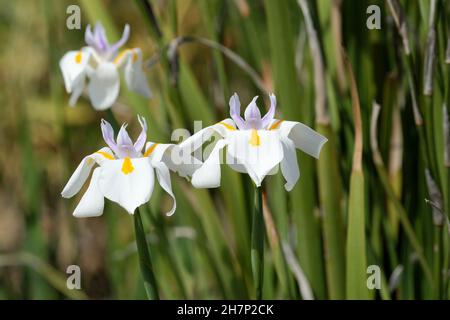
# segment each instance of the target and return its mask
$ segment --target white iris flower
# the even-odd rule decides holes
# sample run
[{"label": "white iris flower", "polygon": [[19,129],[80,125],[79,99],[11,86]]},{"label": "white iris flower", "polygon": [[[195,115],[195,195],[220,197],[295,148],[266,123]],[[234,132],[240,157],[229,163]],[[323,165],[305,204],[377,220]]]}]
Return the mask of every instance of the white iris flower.
[{"label": "white iris flower", "polygon": [[104,197],[116,203],[126,209],[129,214],[133,214],[136,208],[149,201],[154,187],[155,173],[160,185],[173,199],[173,207],[166,215],[172,215],[176,208],[176,201],[172,190],[169,169],[176,171],[185,176],[193,173],[183,170],[189,170],[187,166],[176,166],[170,159],[170,151],[178,146],[171,144],[160,144],[146,141],[147,124],[144,118],[138,117],[142,130],[137,140],[134,144],[128,135],[125,124],[121,128],[115,141],[114,132],[110,124],[102,119],[101,128],[104,140],[108,146],[84,158],[71,177],[61,193],[63,197],[69,198],[78,193],[88,178],[93,168],[97,165],[93,172],[88,189],[75,209],[73,215],[77,217],[92,217],[102,215],[104,206]]},{"label": "white iris flower", "polygon": [[64,79],[66,91],[71,94],[69,104],[73,107],[86,87],[86,80],[88,79],[87,89],[88,95],[93,106],[97,110],[105,110],[112,106],[117,99],[119,93],[120,81],[118,70],[123,67],[125,81],[129,89],[138,93],[148,98],[152,95],[142,67],[142,53],[140,48],[126,49],[119,53],[119,49],[125,44],[129,37],[130,29],[129,25],[125,26],[121,39],[117,42],[113,44],[109,44],[105,34],[105,30],[101,23],[97,23],[92,33],[90,25],[86,26],[85,39],[87,46],[77,51],[70,51],[65,54],[60,61],[60,66]]},{"label": "white iris flower", "polygon": [[307,126],[299,122],[279,120],[274,118],[276,106],[276,96],[270,95],[271,106],[266,115],[262,117],[256,103],[257,97],[254,98],[245,110],[244,119],[240,116],[240,103],[238,95],[234,93],[229,102],[231,119],[226,119],[212,126],[203,129],[185,141],[183,145],[189,145],[194,150],[198,148],[215,134],[219,134],[219,139],[206,160],[194,173],[192,177],[192,184],[198,188],[212,188],[220,186],[221,173],[220,168],[220,150],[226,147],[226,163],[233,169],[242,173],[247,173],[259,188],[265,176],[276,173],[279,166],[286,181],[285,188],[288,192],[293,188],[300,176],[296,153],[296,148],[318,159],[322,146],[327,142],[326,138]]}]

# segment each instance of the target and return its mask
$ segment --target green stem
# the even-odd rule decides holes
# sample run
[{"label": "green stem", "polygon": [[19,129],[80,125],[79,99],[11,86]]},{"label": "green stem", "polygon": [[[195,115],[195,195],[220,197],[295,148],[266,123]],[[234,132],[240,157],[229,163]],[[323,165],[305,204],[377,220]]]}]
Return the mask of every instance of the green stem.
[{"label": "green stem", "polygon": [[263,278],[264,268],[264,225],[262,203],[262,188],[256,188],[254,195],[254,208],[252,222],[251,254],[251,258],[253,275],[254,284],[256,293],[256,299],[261,301],[262,297]]},{"label": "green stem", "polygon": [[159,300],[159,296],[156,282],[154,274],[149,250],[148,250],[144,228],[143,226],[139,208],[138,208],[134,215],[134,220],[136,239],[139,261],[141,271],[144,282],[144,286],[148,297],[151,300]]}]

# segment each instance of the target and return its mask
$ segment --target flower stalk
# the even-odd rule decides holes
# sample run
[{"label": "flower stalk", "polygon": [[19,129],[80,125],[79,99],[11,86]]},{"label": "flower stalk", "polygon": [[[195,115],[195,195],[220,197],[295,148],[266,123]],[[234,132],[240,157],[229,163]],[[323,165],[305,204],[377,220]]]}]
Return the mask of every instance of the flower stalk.
[{"label": "flower stalk", "polygon": [[153,271],[153,267],[149,250],[147,245],[145,233],[140,213],[139,207],[134,214],[134,222],[136,241],[140,268],[147,296],[151,300],[159,300],[158,288],[155,277]]},{"label": "flower stalk", "polygon": [[251,258],[253,277],[256,296],[257,301],[262,299],[263,280],[264,268],[264,232],[265,234],[264,226],[262,200],[262,188],[255,188],[254,197],[254,208],[252,220],[251,245]]}]

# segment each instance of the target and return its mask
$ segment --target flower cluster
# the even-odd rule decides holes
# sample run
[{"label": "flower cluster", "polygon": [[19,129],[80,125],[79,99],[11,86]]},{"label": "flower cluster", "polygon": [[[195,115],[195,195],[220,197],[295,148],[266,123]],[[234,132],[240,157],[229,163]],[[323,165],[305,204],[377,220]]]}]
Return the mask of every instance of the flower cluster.
[{"label": "flower cluster", "polygon": [[[286,181],[285,188],[288,192],[293,188],[300,176],[296,153],[297,148],[318,159],[322,147],[327,139],[307,126],[299,122],[279,120],[275,118],[276,104],[276,95],[270,95],[271,104],[268,112],[262,117],[254,97],[245,110],[243,119],[240,114],[240,103],[238,95],[234,94],[229,101],[231,117],[199,131],[178,145],[147,142],[147,125],[144,118],[138,117],[142,130],[134,144],[127,132],[127,125],[122,125],[115,139],[113,127],[103,119],[101,123],[101,129],[106,146],[83,159],[69,180],[62,192],[63,197],[70,198],[79,192],[93,170],[89,186],[74,212],[75,217],[89,217],[102,215],[105,198],[117,203],[131,214],[140,206],[149,201],[154,187],[155,175],[160,185],[173,199],[173,207],[167,214],[174,214],[176,207],[176,201],[171,187],[170,170],[184,177],[191,177],[192,185],[197,188],[212,188],[220,186],[221,173],[220,166],[220,151],[226,147],[226,162],[232,169],[249,175],[258,188],[266,175],[274,174],[280,169]],[[110,107],[117,98],[119,89],[118,69],[125,64],[125,79],[129,88],[149,97],[150,92],[146,78],[142,70],[142,56],[140,48],[128,49],[118,55],[118,50],[129,38],[129,28],[127,24],[120,40],[112,45],[108,44],[103,26],[98,23],[92,32],[88,25],[85,36],[88,46],[78,51],[70,51],[62,58],[60,63],[67,91],[71,94],[70,103],[74,104],[84,89],[86,78],[89,78],[88,93],[94,108],[100,110]],[[214,135],[220,137],[208,156],[203,162],[192,155]]]}]

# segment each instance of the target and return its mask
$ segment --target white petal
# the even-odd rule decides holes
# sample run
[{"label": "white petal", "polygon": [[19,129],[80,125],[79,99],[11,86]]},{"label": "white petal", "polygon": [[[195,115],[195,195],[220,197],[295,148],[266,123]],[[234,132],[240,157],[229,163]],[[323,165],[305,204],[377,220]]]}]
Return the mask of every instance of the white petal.
[{"label": "white petal", "polygon": [[237,159],[231,156],[229,152],[226,152],[226,164],[232,168],[234,170],[240,173],[244,173],[246,174],[248,173],[247,170],[243,164]]},{"label": "white petal", "polygon": [[132,50],[132,54],[128,56],[127,62],[125,66],[124,72],[125,80],[129,89],[132,91],[134,91],[147,98],[151,98],[151,93],[146,76],[143,70],[142,63],[142,54],[141,49],[137,48]]},{"label": "white petal", "polygon": [[[105,161],[101,166],[101,174],[99,180],[100,190],[106,198],[117,203],[129,212],[128,213],[133,214],[136,208],[149,201],[154,185],[154,174],[153,169],[148,158],[135,158],[131,159],[123,159]],[[125,165],[128,160],[131,162],[131,168]]]},{"label": "white petal", "polygon": [[220,160],[220,151],[226,144],[225,140],[222,139],[217,142],[209,156],[200,168],[195,171],[192,177],[191,181],[193,186],[197,188],[215,188],[220,186],[221,175]]},{"label": "white petal", "polygon": [[279,130],[282,136],[290,138],[294,143],[297,148],[310,155],[316,158],[319,157],[322,146],[326,143],[328,139],[318,133],[309,127],[299,122],[287,121],[283,121],[279,126]]},{"label": "white petal", "polygon": [[[64,198],[70,198],[77,194],[87,179],[95,163],[100,164],[107,160],[102,154],[97,152],[85,157],[81,162],[72,175],[61,193]],[[105,147],[99,150],[99,152],[106,153],[112,155],[111,149]]]},{"label": "white petal", "polygon": [[80,77],[72,84],[72,92],[69,101],[69,105],[73,107],[76,103],[78,100],[78,99],[82,94],[84,90],[85,86],[85,75],[84,75]]},{"label": "white petal", "polygon": [[287,191],[291,191],[300,177],[300,173],[298,165],[296,152],[295,145],[290,139],[286,138],[281,138],[283,148],[284,158],[281,163],[281,171],[286,181],[285,188]]},{"label": "white petal", "polygon": [[[228,135],[228,143],[227,152],[240,163],[244,165],[248,173],[257,186],[260,186],[264,177],[268,174],[280,163],[283,158],[283,151],[279,135],[276,131],[260,130],[238,130]],[[258,144],[255,144],[255,139],[257,140]]]},{"label": "white petal", "polygon": [[[195,171],[199,168],[202,163],[201,161],[197,159],[187,152],[184,152],[178,145],[168,144],[157,144],[156,146],[150,154],[149,157],[152,161],[160,161],[164,163],[170,170],[178,173],[181,177],[185,177],[192,176]],[[153,143],[147,143],[147,147],[146,150],[149,151]]]},{"label": "white petal", "polygon": [[152,165],[154,166],[157,176],[158,181],[161,187],[171,196],[173,200],[173,204],[172,209],[168,212],[165,214],[169,216],[173,215],[176,209],[176,200],[174,195],[172,191],[170,175],[168,167],[163,163],[161,162],[153,162]]},{"label": "white petal", "polygon": [[96,217],[102,215],[104,207],[104,199],[103,195],[100,191],[98,181],[100,173],[101,168],[96,168],[93,172],[90,184],[87,190],[83,196],[79,203],[75,209],[73,215],[78,218],[87,217]]},{"label": "white petal", "polygon": [[116,100],[118,96],[120,85],[120,81],[118,72],[116,67],[113,63],[109,62],[101,62],[97,67],[91,74],[90,82],[88,87],[88,91],[91,102],[95,109],[100,110],[104,110],[112,106],[112,105]]},{"label": "white petal", "polygon": [[65,54],[61,59],[59,63],[62,73],[65,85],[66,91],[70,94],[73,90],[74,86],[80,79],[85,77],[86,68],[87,68],[90,56],[90,52],[87,50],[80,50],[76,51],[70,51]]}]

